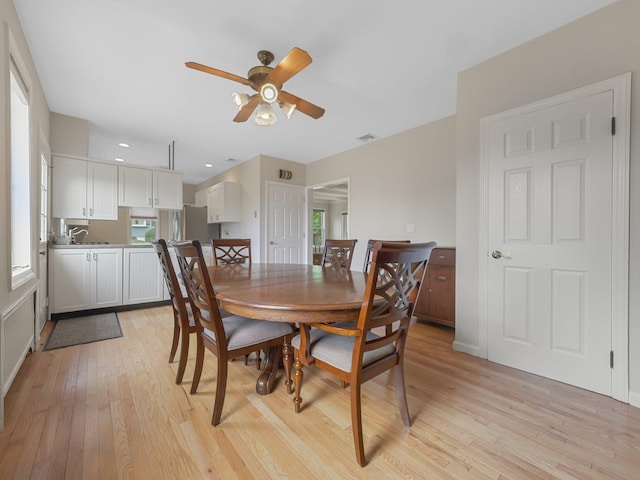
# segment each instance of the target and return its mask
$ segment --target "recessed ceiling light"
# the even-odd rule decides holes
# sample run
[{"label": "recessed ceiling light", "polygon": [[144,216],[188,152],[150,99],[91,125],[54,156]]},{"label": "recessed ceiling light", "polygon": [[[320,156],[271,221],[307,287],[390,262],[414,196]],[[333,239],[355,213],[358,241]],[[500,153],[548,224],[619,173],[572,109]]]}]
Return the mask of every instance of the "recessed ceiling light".
[{"label": "recessed ceiling light", "polygon": [[128,143],[122,142],[117,144],[119,145],[119,146],[124,148],[128,148],[131,146]]},{"label": "recessed ceiling light", "polygon": [[114,161],[120,162],[124,162],[124,159],[119,157],[118,157],[114,159],[116,160]]},{"label": "recessed ceiling light", "polygon": [[212,164],[208,163],[207,162],[204,166],[208,168],[212,168],[213,166]]}]

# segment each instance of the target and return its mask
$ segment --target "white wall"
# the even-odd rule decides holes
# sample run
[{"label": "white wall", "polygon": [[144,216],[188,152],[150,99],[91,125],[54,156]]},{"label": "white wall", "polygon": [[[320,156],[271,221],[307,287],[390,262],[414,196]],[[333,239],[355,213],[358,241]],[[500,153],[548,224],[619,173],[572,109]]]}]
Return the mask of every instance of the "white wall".
[{"label": "white wall", "polygon": [[636,0],[622,0],[463,72],[458,76],[457,116],[457,221],[456,225],[457,267],[456,342],[473,347],[479,345],[479,336],[485,334],[478,329],[479,229],[478,218],[480,197],[479,164],[480,119],[485,116],[523,105],[627,72],[632,71],[631,181],[630,260],[630,323],[629,338],[631,391],[640,392],[640,296],[632,294],[640,289],[640,224],[638,220],[640,195],[640,131],[634,120],[640,118],[640,15],[640,2]]}]

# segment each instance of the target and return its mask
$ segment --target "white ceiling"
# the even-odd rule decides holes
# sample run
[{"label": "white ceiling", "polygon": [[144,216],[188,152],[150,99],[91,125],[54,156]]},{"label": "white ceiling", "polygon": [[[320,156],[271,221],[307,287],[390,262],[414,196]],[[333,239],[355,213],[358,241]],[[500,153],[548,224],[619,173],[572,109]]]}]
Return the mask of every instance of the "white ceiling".
[{"label": "white ceiling", "polygon": [[[162,0],[112,0],[105,3],[83,0],[14,0],[51,110],[90,121],[89,157],[100,159],[125,158],[128,163],[167,167],[169,144],[175,140],[175,168],[185,172],[185,183],[198,183],[260,153],[302,163],[308,163],[361,145],[360,136],[371,133],[379,139],[456,113],[456,75],[460,71],[606,5],[614,0],[328,0],[312,2],[297,0],[262,1]],[[229,97],[233,91],[252,93],[248,86],[186,68],[184,62],[194,61],[245,77],[250,68],[259,64],[255,54],[263,48],[275,54],[274,66],[294,45],[309,52],[314,62],[284,84],[287,91],[326,109],[325,117],[315,120],[297,111],[289,121],[278,111],[279,121],[271,127],[258,127],[252,120],[234,124],[235,110]],[[117,146],[121,140],[133,145],[128,150]]]}]

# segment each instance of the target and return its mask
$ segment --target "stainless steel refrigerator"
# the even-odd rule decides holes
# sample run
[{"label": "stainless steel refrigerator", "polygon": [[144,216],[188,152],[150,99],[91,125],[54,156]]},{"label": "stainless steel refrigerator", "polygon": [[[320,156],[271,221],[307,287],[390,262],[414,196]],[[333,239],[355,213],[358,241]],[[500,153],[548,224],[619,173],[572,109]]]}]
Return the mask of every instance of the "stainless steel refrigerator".
[{"label": "stainless steel refrigerator", "polygon": [[182,211],[175,211],[172,221],[172,240],[199,240],[202,245],[210,244],[212,238],[220,238],[220,224],[207,224],[207,211],[206,207],[200,207],[185,205]]}]

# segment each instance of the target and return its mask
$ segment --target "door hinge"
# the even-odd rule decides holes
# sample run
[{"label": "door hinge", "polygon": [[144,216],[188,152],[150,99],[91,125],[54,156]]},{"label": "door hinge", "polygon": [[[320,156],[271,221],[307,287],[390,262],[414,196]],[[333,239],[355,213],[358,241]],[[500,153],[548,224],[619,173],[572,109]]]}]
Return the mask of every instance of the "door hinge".
[{"label": "door hinge", "polygon": [[610,351],[610,368],[613,369],[614,367],[614,350]]},{"label": "door hinge", "polygon": [[611,134],[614,135],[616,134],[616,117],[612,117],[611,120]]}]

